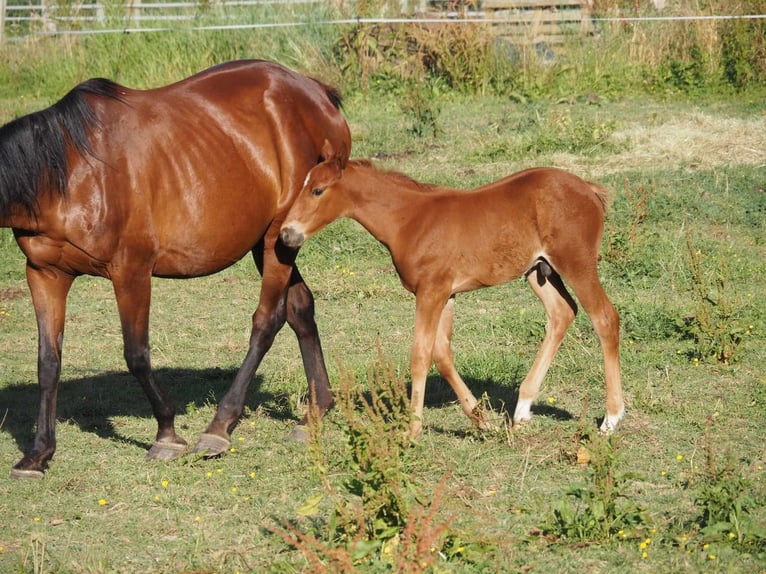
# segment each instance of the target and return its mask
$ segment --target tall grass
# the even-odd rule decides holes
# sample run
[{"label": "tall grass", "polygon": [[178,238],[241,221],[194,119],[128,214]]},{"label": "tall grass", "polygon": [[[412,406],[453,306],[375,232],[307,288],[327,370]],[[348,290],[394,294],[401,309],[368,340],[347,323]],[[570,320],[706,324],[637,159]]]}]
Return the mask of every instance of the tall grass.
[{"label": "tall grass", "polygon": [[[552,46],[555,58],[540,58],[538,46],[515,43],[497,36],[489,24],[459,22],[454,24],[329,25],[321,23],[333,16],[348,16],[351,5],[343,3],[341,13],[323,4],[300,9],[268,7],[256,12],[243,12],[236,21],[244,24],[280,21],[302,21],[301,28],[260,28],[248,30],[193,30],[181,27],[164,32],[74,37],[35,37],[0,47],[5,65],[0,66],[0,98],[12,100],[19,97],[52,99],[68,90],[74,83],[93,76],[106,76],[135,87],[155,86],[185,77],[210,65],[234,58],[271,58],[340,86],[347,93],[398,93],[411,101],[422,83],[437,87],[434,99],[453,92],[507,96],[524,101],[543,98],[610,97],[639,93],[666,95],[743,91],[766,83],[766,20],[596,21],[593,35],[576,35],[564,46]],[[662,15],[766,14],[766,0],[708,1],[685,0],[673,3]],[[594,17],[630,16],[652,14],[649,1],[602,0],[596,3]],[[355,8],[358,15],[391,15],[392,2],[360,2]],[[197,24],[206,24],[210,6],[201,2]],[[15,115],[26,109],[23,102],[12,107]],[[424,135],[435,130],[423,129]]]}]

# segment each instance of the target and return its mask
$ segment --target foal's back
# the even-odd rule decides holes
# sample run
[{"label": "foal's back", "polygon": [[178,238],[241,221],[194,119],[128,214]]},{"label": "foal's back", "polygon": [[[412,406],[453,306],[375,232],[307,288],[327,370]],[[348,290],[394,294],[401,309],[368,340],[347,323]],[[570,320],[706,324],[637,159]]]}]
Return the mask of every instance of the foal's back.
[{"label": "foal's back", "polygon": [[[432,209],[424,209],[412,226],[418,228],[410,237],[421,272],[452,277],[453,292],[470,290],[480,287],[505,283],[524,274],[542,256],[556,268],[566,260],[589,266],[596,264],[603,227],[605,192],[600,186],[585,181],[573,174],[554,168],[535,168],[522,171],[471,191],[447,190],[429,193]],[[427,256],[435,250],[439,252],[438,260]]]}]

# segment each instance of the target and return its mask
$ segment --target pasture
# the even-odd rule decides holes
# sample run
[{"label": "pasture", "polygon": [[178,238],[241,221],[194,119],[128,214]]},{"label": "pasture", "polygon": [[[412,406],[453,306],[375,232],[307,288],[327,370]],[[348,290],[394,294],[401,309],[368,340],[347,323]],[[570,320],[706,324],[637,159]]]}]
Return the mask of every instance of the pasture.
[{"label": "pasture", "polygon": [[[343,108],[353,135],[352,157],[365,157],[424,181],[468,189],[530,166],[555,165],[602,184],[612,191],[599,274],[622,319],[622,375],[628,412],[616,433],[606,440],[595,432],[604,400],[601,354],[587,315],[581,310],[545,380],[530,423],[512,432],[503,425],[546,327],[543,308],[524,280],[456,297],[454,343],[456,366],[495,424],[486,433],[472,429],[447,385],[433,371],[427,383],[424,433],[413,445],[390,436],[404,415],[394,409],[400,382],[407,381],[415,299],[400,286],[387,252],[355,223],[339,220],[307,243],[298,257],[301,270],[316,298],[317,318],[333,389],[362,391],[325,417],[308,446],[283,440],[305,407],[305,380],[294,335],[285,327],[258,371],[229,453],[210,461],[191,455],[170,463],[144,460],[156,428],[147,400],[124,366],[119,321],[110,282],[89,277],[78,278],[70,294],[58,415],[58,450],[43,481],[0,480],[0,570],[4,572],[131,573],[321,571],[311,557],[321,556],[331,572],[348,557],[360,572],[407,571],[461,572],[766,572],[766,374],[766,231],[766,111],[762,90],[750,94],[676,99],[645,96],[519,99],[453,94],[439,98],[438,131],[423,138],[392,94],[353,92]],[[177,429],[189,441],[205,428],[244,357],[260,282],[252,262],[246,259],[220,274],[189,281],[154,280],[150,337],[154,367],[178,406]],[[0,472],[4,477],[32,441],[37,406],[35,321],[24,278],[24,261],[7,229],[0,238]],[[414,549],[391,534],[383,515],[368,516],[371,544],[355,546],[343,513],[365,511],[358,494],[372,483],[362,447],[381,456],[350,420],[381,383],[388,391],[387,428],[369,416],[381,445],[393,445],[391,467],[377,471],[392,504],[405,502],[413,525],[405,534],[423,545]],[[3,99],[0,108],[4,123],[19,111],[19,102]],[[304,552],[284,541],[291,528]]]}]

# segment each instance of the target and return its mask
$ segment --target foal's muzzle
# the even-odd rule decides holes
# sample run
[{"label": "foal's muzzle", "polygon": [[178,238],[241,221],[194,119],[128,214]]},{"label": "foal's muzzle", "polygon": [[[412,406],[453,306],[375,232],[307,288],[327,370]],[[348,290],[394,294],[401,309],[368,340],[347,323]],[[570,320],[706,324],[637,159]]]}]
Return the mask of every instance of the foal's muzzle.
[{"label": "foal's muzzle", "polygon": [[282,243],[289,247],[294,248],[300,247],[304,241],[304,234],[288,224],[281,229],[280,236]]}]

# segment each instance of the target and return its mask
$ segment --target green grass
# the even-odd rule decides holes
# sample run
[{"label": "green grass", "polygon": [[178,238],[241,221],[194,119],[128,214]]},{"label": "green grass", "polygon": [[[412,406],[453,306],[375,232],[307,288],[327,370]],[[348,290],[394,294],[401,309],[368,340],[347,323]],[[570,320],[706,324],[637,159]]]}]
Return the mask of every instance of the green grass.
[{"label": "green grass", "polygon": [[[709,460],[743,483],[756,503],[748,514],[757,525],[766,522],[766,453],[762,433],[766,412],[766,314],[762,302],[766,296],[766,164],[763,95],[671,101],[640,98],[537,100],[524,103],[497,96],[440,96],[437,137],[418,139],[410,131],[412,120],[392,96],[352,94],[344,108],[354,135],[354,157],[377,157],[382,164],[427,181],[470,188],[531,165],[557,165],[603,183],[615,194],[606,229],[600,275],[622,318],[622,361],[628,413],[616,436],[615,473],[630,477],[620,494],[644,510],[645,520],[623,536],[578,540],[544,531],[573,485],[589,481],[590,468],[573,463],[583,427],[591,429],[604,410],[601,355],[586,314],[580,313],[547,377],[530,424],[510,434],[502,428],[482,434],[472,430],[445,383],[435,375],[429,380],[424,436],[402,456],[403,471],[425,501],[432,498],[442,477],[447,477],[439,515],[452,517],[450,532],[466,549],[432,571],[477,572],[757,572],[766,569],[763,538],[751,545],[704,537],[701,504],[717,495],[733,503],[736,493],[717,491]],[[308,568],[305,557],[268,529],[291,520],[304,531],[325,532],[333,507],[326,496],[313,517],[298,510],[325,489],[306,447],[283,441],[305,405],[305,383],[294,336],[285,328],[264,361],[248,396],[246,413],[233,435],[233,451],[211,462],[189,457],[167,464],[143,459],[156,428],[147,401],[123,365],[120,329],[110,283],[85,276],[75,283],[69,302],[58,416],[58,451],[43,481],[0,481],[0,570],[4,572],[294,572]],[[205,428],[244,355],[260,283],[250,260],[217,275],[188,281],[157,280],[154,284],[151,335],[154,367],[178,404],[178,431],[190,442]],[[415,299],[402,289],[386,252],[354,222],[340,220],[307,244],[298,261],[317,298],[317,316],[333,387],[337,389],[341,366],[355,373],[360,386],[368,389],[367,370],[382,352],[406,378]],[[494,412],[513,408],[517,389],[533,359],[545,328],[544,310],[523,281],[458,296],[454,339],[457,367],[478,397],[486,393]],[[35,323],[24,279],[23,260],[7,229],[0,234],[0,464],[9,470],[31,443],[37,406]],[[343,421],[337,409],[328,416],[323,439],[331,480],[342,481],[351,474],[345,463]],[[736,353],[724,364],[702,351],[705,333],[690,327],[706,311],[723,328],[708,335],[736,342]],[[21,107],[3,92],[2,116],[11,118]],[[689,244],[700,255],[701,273],[690,269]],[[703,296],[693,289],[700,278],[713,287]],[[37,101],[24,103],[24,112],[44,104],[43,89]]]}]

